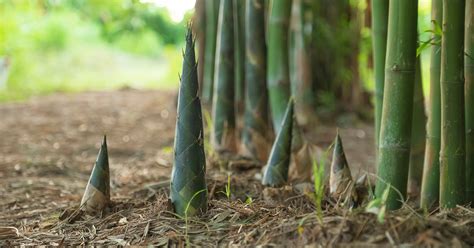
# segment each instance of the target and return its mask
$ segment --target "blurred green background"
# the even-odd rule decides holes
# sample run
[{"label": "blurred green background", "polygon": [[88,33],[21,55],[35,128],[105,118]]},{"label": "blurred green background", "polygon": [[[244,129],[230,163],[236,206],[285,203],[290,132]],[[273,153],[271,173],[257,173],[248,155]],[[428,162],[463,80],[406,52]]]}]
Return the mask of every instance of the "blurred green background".
[{"label": "blurred green background", "polygon": [[123,87],[144,88],[170,88],[178,85],[178,75],[181,65],[181,49],[187,23],[190,19],[194,0],[42,0],[0,0],[0,71],[0,75],[4,75],[8,66],[8,80],[0,79],[0,101],[21,100],[33,95],[45,94],[58,91],[71,92],[86,90],[109,90]]},{"label": "blurred green background", "polygon": [[[186,25],[192,16],[195,0],[0,0],[0,102],[25,99],[31,96],[59,92],[76,92],[86,90],[110,90],[128,87],[143,89],[163,89],[176,88],[181,67],[181,55]],[[361,40],[362,46],[359,62],[359,69],[366,89],[373,91],[374,84],[372,68],[367,68],[367,60],[371,55],[371,37],[370,28],[365,28]],[[420,0],[419,17],[420,41],[429,40],[430,33],[424,31],[430,29],[430,0]],[[429,84],[429,49],[425,49],[422,54],[423,80],[425,96],[427,96]],[[5,80],[5,60],[9,60],[8,80]],[[360,8],[367,8],[369,2],[359,1]]]}]

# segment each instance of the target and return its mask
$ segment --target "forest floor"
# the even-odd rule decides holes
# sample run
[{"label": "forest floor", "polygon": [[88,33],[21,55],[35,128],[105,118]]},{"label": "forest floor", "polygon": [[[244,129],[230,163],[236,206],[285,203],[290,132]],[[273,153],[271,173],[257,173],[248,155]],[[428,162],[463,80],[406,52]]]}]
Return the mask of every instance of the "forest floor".
[{"label": "forest floor", "polygon": [[[313,202],[295,186],[289,186],[271,191],[265,190],[255,176],[262,170],[258,167],[236,168],[231,172],[230,199],[224,194],[227,183],[227,173],[208,162],[208,177],[209,201],[208,212],[198,218],[182,219],[173,214],[168,201],[175,119],[175,92],[128,90],[112,92],[94,92],[75,94],[59,94],[35,98],[23,103],[0,104],[0,246],[16,245],[141,245],[182,246],[186,245],[209,246],[232,246],[279,245],[289,246],[316,245],[349,245],[353,246],[398,245],[406,244],[434,246],[438,245],[457,247],[474,245],[474,210],[462,207],[449,212],[437,211],[426,213],[416,210],[407,203],[401,210],[385,214],[383,223],[378,222],[376,215],[364,212],[364,208],[350,210],[324,201],[323,218],[318,220]],[[107,134],[110,162],[112,206],[101,216],[88,216],[77,210],[104,133]],[[340,118],[340,133],[344,143],[346,155],[354,174],[374,171],[373,132],[371,125],[352,118]],[[324,149],[330,145],[336,133],[335,123],[320,123],[305,131],[305,137],[312,143]]]}]

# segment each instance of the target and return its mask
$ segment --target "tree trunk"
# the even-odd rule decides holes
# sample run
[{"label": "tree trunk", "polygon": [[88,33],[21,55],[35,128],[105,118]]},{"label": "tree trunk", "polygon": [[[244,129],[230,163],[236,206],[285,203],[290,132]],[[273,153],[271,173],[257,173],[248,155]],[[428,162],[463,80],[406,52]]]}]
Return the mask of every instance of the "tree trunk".
[{"label": "tree trunk", "polygon": [[[439,160],[441,124],[441,111],[440,106],[441,102],[440,89],[440,79],[441,55],[440,44],[434,43],[431,48],[430,82],[430,97],[428,114],[427,131],[425,155],[420,203],[420,206],[424,208],[430,208],[438,202],[439,196]],[[435,21],[436,24],[432,24],[432,29],[435,30],[437,25],[441,25],[443,12],[442,7],[442,0],[432,0],[431,19]],[[436,34],[432,34],[432,38],[436,38]]]},{"label": "tree trunk", "polygon": [[[376,188],[376,195],[379,199],[385,190],[389,185],[393,187],[389,192],[387,203],[387,209],[395,209],[399,208],[406,195],[408,172],[408,168],[410,156],[411,128],[412,119],[415,73],[417,38],[417,19],[418,1],[410,0],[399,0],[397,1],[390,1],[389,12],[386,65],[386,70],[384,86],[384,94],[378,156],[378,178]],[[400,196],[394,189],[398,190],[401,194]]]},{"label": "tree trunk", "polygon": [[377,148],[380,134],[380,125],[382,113],[385,70],[385,62],[387,43],[388,10],[389,4],[389,0],[371,0],[372,14],[372,31],[373,53],[374,66],[375,86],[375,93],[374,91],[375,99],[375,144]]},{"label": "tree trunk", "polygon": [[233,0],[221,0],[219,15],[217,43],[216,46],[216,57],[214,82],[213,109],[212,108],[213,118],[212,147],[218,152],[225,151],[236,151],[235,120],[235,111],[234,92],[235,88],[234,67],[234,37]]},{"label": "tree trunk", "polygon": [[264,0],[246,0],[245,29],[245,47],[246,45],[245,75],[247,86],[245,89],[246,94],[245,99],[245,111],[243,132],[242,137],[241,152],[246,156],[253,157],[264,163],[267,159],[270,151],[273,134],[268,104],[268,95],[266,81],[266,50],[265,37],[264,14]]},{"label": "tree trunk", "polygon": [[465,177],[465,164],[466,160],[465,155],[465,123],[464,100],[464,27],[465,0],[443,0],[443,30],[441,56],[441,78],[440,82],[441,88],[441,137],[440,160],[440,206],[444,208],[452,208],[459,204],[463,204],[465,199],[465,180],[460,180]]},{"label": "tree trunk", "polygon": [[465,98],[466,128],[466,180],[466,200],[471,203],[471,207],[474,206],[474,0],[467,0],[466,3],[465,37],[465,85],[465,91],[466,100]]}]

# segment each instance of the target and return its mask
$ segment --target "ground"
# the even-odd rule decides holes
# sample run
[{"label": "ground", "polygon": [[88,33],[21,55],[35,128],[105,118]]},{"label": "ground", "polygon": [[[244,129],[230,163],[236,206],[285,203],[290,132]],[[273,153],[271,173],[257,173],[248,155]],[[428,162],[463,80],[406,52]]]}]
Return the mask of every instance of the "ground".
[{"label": "ground", "polygon": [[[265,190],[254,176],[260,172],[259,166],[233,168],[231,175],[231,195],[228,199],[224,193],[228,174],[208,162],[209,211],[198,218],[181,219],[172,213],[168,200],[168,187],[172,164],[172,153],[175,119],[175,91],[140,91],[127,89],[114,92],[95,92],[76,94],[59,94],[35,98],[23,103],[0,104],[0,245],[151,245],[246,246],[278,244],[288,246],[350,244],[354,246],[411,244],[418,245],[474,246],[474,210],[463,207],[447,212],[435,210],[430,213],[415,210],[407,204],[403,209],[386,215],[383,223],[379,223],[375,215],[364,212],[364,208],[352,209],[338,206],[328,199],[324,201],[323,218],[318,220],[313,202],[296,187],[289,186],[271,191]],[[88,216],[77,210],[104,133],[107,134],[110,160],[112,205],[100,216]],[[348,160],[354,173],[374,172],[373,138],[371,125],[351,118],[339,118],[347,121],[338,122]],[[323,149],[331,143],[336,132],[335,123],[321,123],[305,129],[307,140]]]}]

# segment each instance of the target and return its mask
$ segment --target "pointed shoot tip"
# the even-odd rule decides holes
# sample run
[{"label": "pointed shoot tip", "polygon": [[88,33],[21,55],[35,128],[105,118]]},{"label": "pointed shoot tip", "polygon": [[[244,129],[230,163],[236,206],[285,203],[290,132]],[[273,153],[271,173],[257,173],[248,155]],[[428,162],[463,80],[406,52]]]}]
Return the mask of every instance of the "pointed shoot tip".
[{"label": "pointed shoot tip", "polygon": [[103,147],[105,145],[106,147],[107,143],[107,139],[106,134],[104,134],[102,143]]}]

